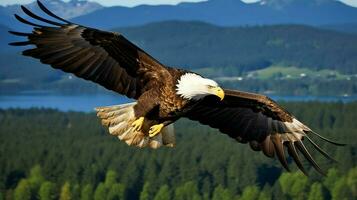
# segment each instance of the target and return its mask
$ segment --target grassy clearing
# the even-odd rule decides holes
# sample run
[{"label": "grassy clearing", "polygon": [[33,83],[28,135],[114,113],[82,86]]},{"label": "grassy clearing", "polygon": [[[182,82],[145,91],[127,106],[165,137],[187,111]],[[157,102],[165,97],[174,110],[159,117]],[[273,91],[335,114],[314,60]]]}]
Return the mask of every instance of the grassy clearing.
[{"label": "grassy clearing", "polygon": [[352,77],[350,76],[352,75],[345,75],[333,70],[330,70],[326,69],[317,71],[305,68],[290,67],[278,66],[272,66],[267,68],[266,68],[249,72],[247,74],[248,77],[252,77],[263,80],[270,79],[297,79],[306,77],[313,78],[319,78],[328,79],[341,80],[345,79],[346,80]]}]

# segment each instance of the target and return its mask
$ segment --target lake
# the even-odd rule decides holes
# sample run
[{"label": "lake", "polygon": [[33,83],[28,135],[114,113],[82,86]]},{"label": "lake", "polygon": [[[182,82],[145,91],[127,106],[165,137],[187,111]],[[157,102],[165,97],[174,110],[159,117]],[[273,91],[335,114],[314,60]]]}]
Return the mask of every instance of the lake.
[{"label": "lake", "polygon": [[[63,95],[41,94],[24,94],[20,95],[4,95],[0,96],[0,108],[4,109],[9,108],[52,108],[57,109],[63,111],[78,111],[89,112],[94,111],[95,106],[96,107],[114,105],[118,104],[127,103],[133,101],[120,95],[101,94],[87,95]],[[316,96],[269,96],[273,99],[277,101],[312,101],[331,102],[335,102],[339,101],[346,102],[357,101],[357,96],[341,97],[343,96],[322,96],[324,97]]]}]

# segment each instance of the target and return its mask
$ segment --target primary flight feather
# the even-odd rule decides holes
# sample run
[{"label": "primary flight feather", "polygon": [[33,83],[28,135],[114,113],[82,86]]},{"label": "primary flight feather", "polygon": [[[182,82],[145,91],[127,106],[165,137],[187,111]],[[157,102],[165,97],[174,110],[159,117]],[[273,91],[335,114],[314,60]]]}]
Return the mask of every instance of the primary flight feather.
[{"label": "primary flight feather", "polygon": [[19,46],[34,45],[34,48],[23,51],[23,55],[37,58],[43,63],[48,64],[57,69],[74,74],[79,77],[99,84],[108,89],[137,100],[135,103],[96,108],[97,114],[102,119],[102,124],[108,127],[110,134],[114,135],[128,144],[140,147],[146,147],[157,148],[161,146],[175,146],[175,138],[172,123],[182,117],[191,119],[212,127],[242,143],[249,143],[253,150],[262,151],[267,157],[277,157],[283,166],[288,170],[286,149],[301,171],[306,172],[299,156],[300,152],[309,161],[316,170],[323,174],[323,171],[314,160],[302,141],[305,137],[311,142],[312,146],[325,156],[332,159],[328,154],[309,138],[308,134],[312,133],[324,140],[337,145],[341,145],[313,132],[310,128],[303,124],[268,97],[262,95],[226,89],[222,89],[215,81],[189,71],[165,66],[128,40],[119,33],[109,32],[83,26],[70,22],[57,16],[47,9],[41,2],[37,1],[39,7],[45,13],[59,22],[43,18],[33,13],[22,5],[21,9],[30,17],[51,26],[46,26],[29,21],[17,15],[14,16],[21,22],[33,27],[32,33],[9,32],[15,35],[27,37],[28,41],[11,43],[11,45]]}]

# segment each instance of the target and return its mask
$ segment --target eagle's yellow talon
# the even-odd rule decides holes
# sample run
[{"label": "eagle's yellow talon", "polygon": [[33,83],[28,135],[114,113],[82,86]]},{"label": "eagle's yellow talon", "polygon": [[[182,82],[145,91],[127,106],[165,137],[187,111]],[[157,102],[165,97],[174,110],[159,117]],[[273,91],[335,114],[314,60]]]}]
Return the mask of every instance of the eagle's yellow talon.
[{"label": "eagle's yellow talon", "polygon": [[135,131],[140,131],[144,121],[144,117],[141,117],[139,118],[132,123],[132,127],[133,126]]},{"label": "eagle's yellow talon", "polygon": [[154,125],[150,127],[149,133],[149,137],[153,137],[157,135],[161,130],[164,126],[165,125],[161,123],[161,124]]}]

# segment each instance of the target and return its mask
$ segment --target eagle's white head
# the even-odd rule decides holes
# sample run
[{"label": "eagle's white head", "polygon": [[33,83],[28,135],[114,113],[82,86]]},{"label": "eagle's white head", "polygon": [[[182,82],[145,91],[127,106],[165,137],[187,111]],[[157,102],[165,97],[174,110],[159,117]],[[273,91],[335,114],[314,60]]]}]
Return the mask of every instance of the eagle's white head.
[{"label": "eagle's white head", "polygon": [[214,95],[219,97],[222,101],[224,97],[224,92],[222,88],[220,88],[216,82],[210,79],[204,78],[202,76],[192,73],[187,73],[183,75],[182,75],[178,81],[176,85],[177,86],[176,91],[177,94],[186,99],[191,100],[197,100],[201,99],[206,96],[210,95]]}]

